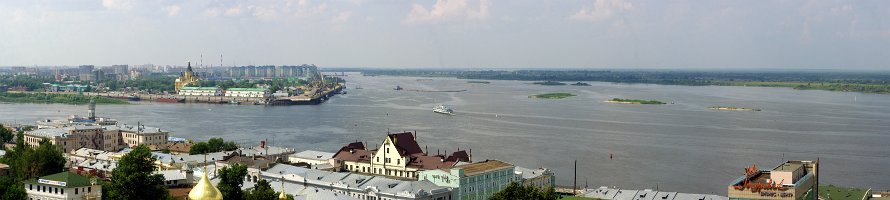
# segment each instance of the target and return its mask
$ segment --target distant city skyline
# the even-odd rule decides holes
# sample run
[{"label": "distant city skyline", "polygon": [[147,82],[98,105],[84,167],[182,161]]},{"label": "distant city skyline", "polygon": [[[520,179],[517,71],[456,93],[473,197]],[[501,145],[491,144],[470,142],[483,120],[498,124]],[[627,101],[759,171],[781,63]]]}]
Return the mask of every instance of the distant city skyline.
[{"label": "distant city skyline", "polygon": [[442,0],[407,1],[391,0],[350,0],[328,1],[293,0],[276,1],[170,0],[143,1],[131,0],[51,0],[43,1],[12,0],[0,2],[0,66],[70,66],[85,65],[108,66],[118,64],[138,65],[146,64],[183,66],[189,59],[195,67],[202,59],[205,66],[219,66],[221,54],[224,66],[313,64],[325,68],[343,67],[469,69],[514,68],[723,69],[785,69],[890,70],[890,1],[708,1],[570,0],[566,1]]}]

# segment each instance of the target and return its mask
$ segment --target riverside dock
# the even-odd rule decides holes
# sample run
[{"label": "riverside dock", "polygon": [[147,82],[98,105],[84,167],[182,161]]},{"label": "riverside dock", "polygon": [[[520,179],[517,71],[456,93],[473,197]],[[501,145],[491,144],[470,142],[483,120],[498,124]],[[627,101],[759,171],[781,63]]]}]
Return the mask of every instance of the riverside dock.
[{"label": "riverside dock", "polygon": [[[336,86],[329,90],[321,91],[317,91],[317,89],[311,90],[301,95],[286,97],[271,98],[253,97],[241,97],[219,96],[199,96],[171,94],[147,94],[117,93],[110,93],[84,92],[83,95],[92,96],[97,96],[124,99],[137,99],[140,101],[147,101],[173,103],[199,103],[222,104],[235,104],[258,105],[312,105],[322,103],[334,95],[339,94],[343,87],[341,86]],[[165,101],[163,100],[175,99],[181,101],[173,102]]]}]

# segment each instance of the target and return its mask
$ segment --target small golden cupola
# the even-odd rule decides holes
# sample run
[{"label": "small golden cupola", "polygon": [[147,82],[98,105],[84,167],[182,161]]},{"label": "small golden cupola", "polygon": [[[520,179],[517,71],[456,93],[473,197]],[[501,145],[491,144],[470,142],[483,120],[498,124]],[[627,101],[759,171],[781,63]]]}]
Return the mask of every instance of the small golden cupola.
[{"label": "small golden cupola", "polygon": [[188,195],[189,200],[223,200],[222,194],[209,180],[206,170],[206,166],[205,165],[203,175],[201,179],[191,190]]}]

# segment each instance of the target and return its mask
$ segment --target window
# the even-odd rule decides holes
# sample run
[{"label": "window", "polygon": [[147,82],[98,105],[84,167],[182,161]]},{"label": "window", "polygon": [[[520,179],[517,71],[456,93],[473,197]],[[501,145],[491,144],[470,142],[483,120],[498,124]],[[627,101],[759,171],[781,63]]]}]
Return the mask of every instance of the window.
[{"label": "window", "polygon": [[91,192],[91,188],[93,187],[87,187],[88,191],[86,192],[90,193]]}]

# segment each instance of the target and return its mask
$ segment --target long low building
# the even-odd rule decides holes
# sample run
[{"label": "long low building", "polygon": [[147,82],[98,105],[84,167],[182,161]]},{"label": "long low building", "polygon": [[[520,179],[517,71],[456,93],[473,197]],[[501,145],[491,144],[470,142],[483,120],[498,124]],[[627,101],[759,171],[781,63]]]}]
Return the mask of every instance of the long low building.
[{"label": "long low building", "polygon": [[306,195],[304,190],[327,190],[344,195],[359,199],[372,199],[405,200],[423,199],[426,200],[447,200],[454,199],[451,188],[443,186],[439,186],[429,181],[424,180],[420,181],[414,181],[393,179],[380,176],[374,176],[348,172],[335,172],[311,169],[282,164],[278,164],[262,172],[260,178],[268,180],[281,180],[296,188],[284,190],[287,194]]},{"label": "long low building", "polygon": [[271,96],[271,92],[267,89],[261,88],[230,88],[226,90],[224,96],[229,97],[241,97],[262,98],[267,98]]},{"label": "long low building", "polygon": [[118,151],[127,147],[134,147],[140,145],[153,145],[166,144],[169,132],[157,128],[140,125],[133,126],[127,125],[117,125],[105,126],[90,124],[82,124],[57,128],[51,128],[39,129],[25,132],[24,139],[27,144],[33,147],[39,146],[40,142],[46,140],[52,144],[60,147],[64,152],[69,153],[81,148],[86,148],[107,151]]},{"label": "long low building", "polygon": [[179,90],[178,95],[193,96],[222,96],[223,94],[223,90],[218,87],[183,87]]}]

